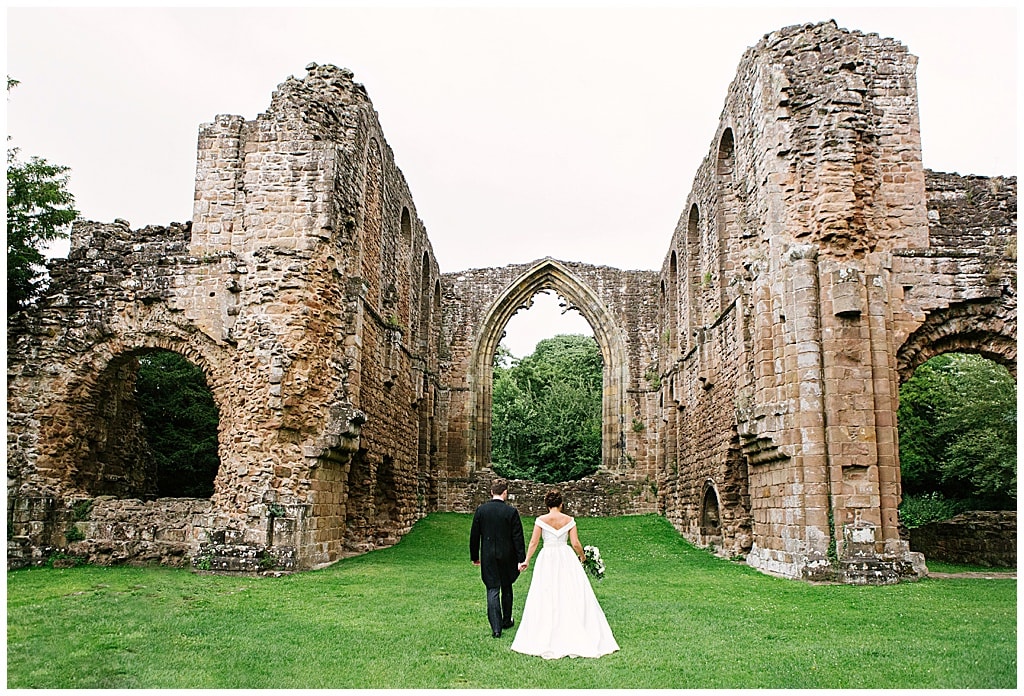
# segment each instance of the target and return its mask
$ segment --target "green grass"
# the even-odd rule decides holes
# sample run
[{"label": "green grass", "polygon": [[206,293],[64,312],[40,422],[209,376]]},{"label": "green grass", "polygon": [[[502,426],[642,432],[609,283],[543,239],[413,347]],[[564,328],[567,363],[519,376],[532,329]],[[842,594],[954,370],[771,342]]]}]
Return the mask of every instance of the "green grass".
[{"label": "green grass", "polygon": [[[882,587],[813,585],[770,577],[689,546],[660,516],[579,519],[582,542],[600,546],[608,574],[595,588],[621,650],[603,658],[547,661],[510,651],[513,629],[497,640],[490,637],[479,570],[468,561],[469,515],[446,513],[424,518],[397,546],[350,559],[323,570],[276,578],[211,576],[164,568],[91,567],[19,570],[8,573],[8,687],[14,688],[837,688],[1016,688],[1016,580],[937,579]],[[516,584],[515,615],[519,617],[530,581],[530,570]]]}]

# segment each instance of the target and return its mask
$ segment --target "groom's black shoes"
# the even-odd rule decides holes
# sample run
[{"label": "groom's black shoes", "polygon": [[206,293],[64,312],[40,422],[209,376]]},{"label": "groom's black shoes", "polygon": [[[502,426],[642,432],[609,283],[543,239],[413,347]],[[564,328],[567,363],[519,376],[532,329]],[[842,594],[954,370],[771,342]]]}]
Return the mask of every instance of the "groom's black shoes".
[{"label": "groom's black shoes", "polygon": [[498,631],[493,631],[492,633],[492,637],[496,638],[500,638],[501,636],[501,632],[500,630]]},{"label": "groom's black shoes", "polygon": [[514,626],[514,619],[510,619],[507,623],[503,623],[502,626],[503,629],[508,629]]}]

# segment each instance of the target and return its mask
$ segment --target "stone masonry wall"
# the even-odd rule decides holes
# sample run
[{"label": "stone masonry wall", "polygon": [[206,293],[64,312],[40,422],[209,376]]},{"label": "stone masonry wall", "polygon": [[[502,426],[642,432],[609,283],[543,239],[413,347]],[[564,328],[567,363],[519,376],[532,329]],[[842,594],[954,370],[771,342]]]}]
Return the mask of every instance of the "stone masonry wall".
[{"label": "stone masonry wall", "polygon": [[[440,323],[422,315],[439,282],[438,268],[402,177],[385,145],[364,90],[347,71],[311,65],[304,80],[289,79],[275,92],[271,108],[253,122],[223,116],[200,131],[194,225],[131,231],[126,223],[75,225],[69,259],[52,263],[53,284],[36,310],[16,320],[9,334],[9,500],[27,500],[31,509],[48,508],[31,501],[82,499],[115,492],[127,508],[149,495],[142,485],[111,490],[90,481],[124,479],[128,458],[146,459],[121,446],[138,433],[137,412],[131,400],[133,356],[152,350],[177,351],[203,368],[221,415],[219,434],[221,463],[207,517],[188,522],[191,553],[266,557],[265,548],[306,568],[394,540],[427,510],[430,449],[419,447],[422,396],[436,391],[437,360],[423,353]],[[14,547],[28,548],[58,541],[65,519],[28,521],[15,532]],[[100,526],[92,525],[94,546],[109,544]]]},{"label": "stone masonry wall", "polygon": [[951,519],[922,526],[910,530],[910,544],[912,549],[925,555],[928,559],[950,563],[976,565],[1005,568],[1017,568],[1017,528],[1015,511],[989,512],[977,511],[963,513]]},{"label": "stone masonry wall", "polygon": [[892,258],[892,285],[899,302],[899,312],[894,314],[897,333],[897,367],[902,381],[908,379],[916,368],[932,357],[949,351],[976,352],[1005,366],[1016,376],[1016,236],[1017,186],[1016,177],[985,177],[927,172],[928,219],[930,244],[927,249],[901,251]]},{"label": "stone masonry wall", "polygon": [[[786,28],[769,34],[745,55],[730,89],[710,152],[700,168],[661,269],[661,299],[666,349],[660,359],[664,431],[661,439],[665,513],[689,539],[731,553],[748,551],[747,562],[765,571],[792,577],[838,577],[850,582],[891,582],[922,570],[898,534],[899,475],[895,415],[900,377],[895,354],[908,335],[897,263],[908,257],[931,257],[924,169],[921,160],[914,79],[916,60],[898,42],[825,24]],[[921,269],[925,278],[942,277],[977,293],[985,285],[966,264],[944,263]],[[1003,320],[987,334],[1015,341],[1015,301],[990,304]],[[961,344],[981,353],[991,349],[975,335]],[[1015,195],[992,186],[1000,208]],[[993,221],[975,208],[969,213],[991,231]],[[719,329],[731,313],[734,330]],[[927,280],[913,285],[926,293]]]},{"label": "stone masonry wall", "polygon": [[[515,479],[508,480],[508,502],[516,507],[523,517],[535,517],[549,512],[544,502],[548,491],[557,488],[563,495],[563,510],[569,515],[583,517],[599,517],[652,512],[656,493],[653,483],[649,481],[640,481],[626,474],[615,474],[605,471],[598,471],[593,475],[577,480],[551,484]],[[496,476],[493,471],[485,469],[477,472],[470,485],[463,488],[459,499],[453,503],[451,511],[471,513],[481,504],[491,499],[490,486]]]},{"label": "stone masonry wall", "polygon": [[[533,263],[488,269],[478,269],[444,275],[445,345],[450,346],[445,377],[451,388],[447,440],[449,506],[462,495],[461,488],[475,478],[474,472],[490,467],[490,396],[493,353],[509,318],[520,308],[529,304],[537,291],[555,290],[591,323],[605,363],[604,406],[604,470],[633,480],[653,482],[656,476],[653,452],[648,443],[653,435],[633,426],[648,419],[648,403],[654,392],[647,378],[657,353],[656,306],[653,293],[654,273],[641,271],[630,271],[543,259]],[[624,512],[653,511],[653,505],[637,500],[620,509]]]},{"label": "stone masonry wall", "polygon": [[719,316],[716,322],[702,330],[698,344],[680,359],[677,368],[664,376],[662,384],[666,426],[663,458],[659,486],[662,508],[667,518],[691,540],[701,545],[714,545],[723,555],[734,556],[749,552],[751,543],[751,504],[748,482],[747,462],[742,455],[735,422],[736,398],[740,378],[739,369],[741,362],[721,359],[742,352],[742,310],[734,305]]},{"label": "stone masonry wall", "polygon": [[77,224],[68,260],[51,265],[49,294],[39,310],[20,314],[8,324],[8,565],[38,560],[41,548],[64,546],[66,532],[79,521],[73,511],[83,500],[111,494],[127,498],[152,497],[154,487],[133,393],[135,356],[156,349],[174,349],[207,368],[222,359],[207,340],[165,305],[176,281],[193,262],[184,254],[189,227],[149,228],[132,232],[123,220],[109,225]]}]

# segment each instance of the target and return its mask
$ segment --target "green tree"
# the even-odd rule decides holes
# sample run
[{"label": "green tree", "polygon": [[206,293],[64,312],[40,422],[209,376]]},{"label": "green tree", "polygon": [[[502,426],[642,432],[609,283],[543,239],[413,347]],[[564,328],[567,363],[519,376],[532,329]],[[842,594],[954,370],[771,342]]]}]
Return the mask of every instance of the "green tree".
[{"label": "green tree", "polygon": [[596,471],[601,459],[602,362],[598,345],[592,337],[562,335],[539,342],[532,355],[519,360],[510,360],[507,351],[496,354],[492,400],[492,458],[496,472],[508,477],[529,479],[548,483],[582,478]]},{"label": "green tree", "polygon": [[977,355],[945,354],[932,359],[920,366],[900,390],[899,427],[901,472],[904,495],[942,502],[953,501],[961,508],[1012,509],[1016,507],[1016,382],[1007,370]]},{"label": "green tree", "polygon": [[157,487],[159,496],[209,498],[213,492],[213,483],[219,466],[218,445],[218,430],[219,414],[202,370],[177,353],[162,351],[141,356],[136,386],[137,403],[147,432],[147,439],[157,464]]},{"label": "green tree", "polygon": [[[45,273],[43,267],[44,257],[41,249],[46,243],[68,237],[68,226],[78,218],[73,196],[68,190],[68,167],[48,163],[44,158],[32,157],[26,162],[19,160],[18,148],[7,148],[7,287],[8,315],[23,309],[43,291]],[[7,87],[9,92],[19,82],[7,76]]]},{"label": "green tree", "polygon": [[949,409],[948,401],[951,394],[943,370],[951,358],[947,355],[934,358],[918,367],[914,374],[900,389],[900,402],[898,413],[899,447],[902,485],[904,495],[918,495],[941,490],[941,474],[939,466],[948,445],[949,433],[937,432],[943,413]]},{"label": "green tree", "polygon": [[1006,369],[990,361],[975,355],[954,355],[952,372],[956,387],[956,397],[945,420],[944,431],[955,431],[941,463],[942,480],[948,484],[956,485],[989,506],[1016,507],[1016,382]]}]

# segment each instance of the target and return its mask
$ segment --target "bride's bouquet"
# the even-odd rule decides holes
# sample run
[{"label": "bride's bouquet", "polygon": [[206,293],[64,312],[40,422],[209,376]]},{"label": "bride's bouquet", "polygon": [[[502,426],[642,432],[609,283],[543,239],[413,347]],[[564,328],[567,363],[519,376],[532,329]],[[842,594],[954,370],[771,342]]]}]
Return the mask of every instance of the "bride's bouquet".
[{"label": "bride's bouquet", "polygon": [[584,570],[598,580],[603,579],[605,571],[605,565],[601,557],[599,548],[595,546],[584,546],[584,553],[585,556],[583,564]]}]

